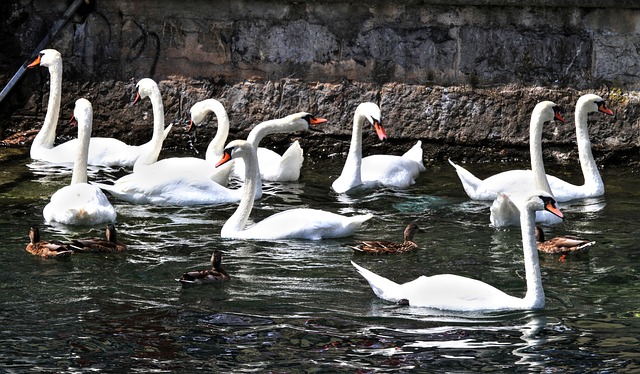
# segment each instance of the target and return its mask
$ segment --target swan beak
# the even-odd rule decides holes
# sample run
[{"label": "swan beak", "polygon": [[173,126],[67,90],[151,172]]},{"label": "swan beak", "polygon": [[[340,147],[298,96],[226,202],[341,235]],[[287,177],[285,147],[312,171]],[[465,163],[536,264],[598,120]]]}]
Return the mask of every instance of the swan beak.
[{"label": "swan beak", "polygon": [[230,152],[225,151],[222,156],[220,160],[216,163],[215,167],[219,167],[219,166],[224,164],[230,160],[231,160],[231,156]]},{"label": "swan beak", "polygon": [[76,119],[74,115],[73,114],[69,121],[69,124],[74,125],[78,124],[77,123]]},{"label": "swan beak", "polygon": [[374,121],[373,125],[376,132],[380,141],[382,141],[386,139],[387,137],[386,131],[384,129],[381,123],[377,121]]},{"label": "swan beak", "polygon": [[132,105],[134,105],[140,100],[140,96],[139,91],[136,95],[136,97]]},{"label": "swan beak", "polygon": [[608,115],[614,115],[613,111],[607,107],[604,101],[603,101],[599,103],[598,104],[598,111],[599,111]]},{"label": "swan beak", "polygon": [[309,121],[311,125],[317,125],[322,123],[326,123],[327,121],[327,119],[321,118],[311,117]]},{"label": "swan beak", "polygon": [[562,117],[563,108],[558,106],[556,106],[553,108],[554,112],[554,119],[560,121],[561,123],[565,123],[566,122],[563,116]]},{"label": "swan beak", "polygon": [[41,61],[41,54],[38,54],[38,55],[34,61],[27,66],[28,68],[32,68],[40,65]]},{"label": "swan beak", "polygon": [[191,118],[189,126],[187,130],[188,133],[191,132],[192,129],[194,125],[193,122],[193,121]]},{"label": "swan beak", "polygon": [[546,210],[557,216],[562,219],[564,219],[565,218],[563,214],[552,201],[548,201],[545,206],[545,210]]}]

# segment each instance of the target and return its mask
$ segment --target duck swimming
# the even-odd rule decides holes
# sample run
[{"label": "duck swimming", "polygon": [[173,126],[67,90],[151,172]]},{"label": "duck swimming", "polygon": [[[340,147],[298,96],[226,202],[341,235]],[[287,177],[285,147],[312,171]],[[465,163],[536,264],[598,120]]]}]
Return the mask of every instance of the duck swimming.
[{"label": "duck swimming", "polygon": [[83,252],[106,253],[118,253],[126,251],[126,245],[118,242],[116,228],[112,223],[106,225],[106,240],[102,238],[76,239],[68,245],[77,253]]},{"label": "duck swimming", "polygon": [[559,254],[564,255],[574,253],[580,253],[585,251],[589,247],[595,244],[595,241],[591,241],[586,239],[577,237],[578,236],[567,235],[560,237],[555,237],[545,241],[544,230],[538,225],[535,226],[535,234],[536,244],[538,251],[549,254]]},{"label": "duck swimming", "polygon": [[67,258],[73,251],[68,246],[68,245],[58,241],[41,241],[39,229],[38,225],[31,225],[29,234],[30,242],[26,247],[26,251],[34,255],[46,258]]},{"label": "duck swimming", "polygon": [[372,254],[381,254],[404,253],[418,249],[418,244],[413,241],[416,232],[420,232],[422,231],[418,226],[416,222],[411,222],[405,227],[403,238],[403,242],[379,241],[362,241],[358,244],[354,245],[346,245],[356,251],[356,252]]},{"label": "duck swimming", "polygon": [[221,265],[222,255],[221,251],[215,250],[211,257],[212,269],[198,270],[191,271],[184,273],[180,279],[177,279],[184,285],[198,285],[228,281],[231,278]]}]

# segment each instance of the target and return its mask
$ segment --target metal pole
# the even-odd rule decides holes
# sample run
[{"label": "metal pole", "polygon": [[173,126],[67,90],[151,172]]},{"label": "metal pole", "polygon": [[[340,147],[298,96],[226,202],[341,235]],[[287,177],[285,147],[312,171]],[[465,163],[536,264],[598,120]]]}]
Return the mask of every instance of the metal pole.
[{"label": "metal pole", "polygon": [[26,69],[28,64],[33,61],[40,51],[45,48],[67,22],[81,4],[83,1],[90,2],[89,0],[75,0],[67,9],[63,15],[63,17],[57,21],[49,32],[45,37],[38,45],[27,61],[23,63],[19,69],[0,93],[0,103],[3,101],[13,87],[21,77]]}]

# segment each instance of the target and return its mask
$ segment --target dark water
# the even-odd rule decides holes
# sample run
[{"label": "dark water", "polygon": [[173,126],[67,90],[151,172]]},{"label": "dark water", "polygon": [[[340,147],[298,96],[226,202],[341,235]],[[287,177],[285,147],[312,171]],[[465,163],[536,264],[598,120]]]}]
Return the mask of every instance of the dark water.
[{"label": "dark water", "polygon": [[[55,169],[43,173],[24,166],[31,161],[25,156],[15,156],[0,165],[0,288],[0,372],[86,372],[100,370],[114,372],[325,372],[466,372],[470,371],[597,372],[640,372],[640,252],[637,245],[640,229],[640,196],[638,171],[622,168],[605,171],[606,197],[560,205],[569,219],[561,226],[550,229],[549,235],[575,233],[598,241],[588,254],[561,262],[557,257],[540,257],[547,304],[545,310],[501,313],[450,313],[395,305],[378,299],[350,264],[350,259],[393,280],[404,283],[423,274],[452,273],[477,278],[517,296],[524,296],[525,281],[519,229],[497,231],[489,226],[488,204],[468,201],[451,166],[443,163],[430,164],[415,186],[404,191],[381,190],[358,198],[340,198],[329,192],[330,183],[340,171],[342,159],[306,165],[300,182],[285,185],[269,184],[251,216],[256,220],[285,208],[303,205],[342,213],[371,212],[376,215],[353,238],[399,240],[405,224],[416,218],[425,231],[415,238],[422,248],[414,253],[382,257],[356,254],[342,245],[353,239],[314,241],[245,241],[220,239],[219,230],[236,205],[185,208],[142,206],[115,201],[120,237],[131,249],[124,255],[74,255],[69,261],[43,260],[24,252],[30,222],[40,223],[43,239],[103,236],[103,226],[78,228],[43,224],[42,209],[53,192],[69,182],[70,176]],[[223,250],[223,262],[233,279],[222,285],[184,288],[175,280],[186,270],[208,267],[213,249]],[[513,166],[503,165],[467,165],[481,177]],[[90,180],[107,180],[123,175],[123,171],[93,171]],[[579,183],[577,172],[548,165],[547,170]]]}]

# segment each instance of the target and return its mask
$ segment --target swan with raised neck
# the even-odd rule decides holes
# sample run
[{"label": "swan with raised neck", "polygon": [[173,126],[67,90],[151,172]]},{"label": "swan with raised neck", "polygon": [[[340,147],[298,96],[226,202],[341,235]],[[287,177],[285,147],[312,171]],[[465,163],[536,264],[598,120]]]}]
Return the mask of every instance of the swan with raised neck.
[{"label": "swan with raised neck", "polygon": [[413,306],[455,311],[486,311],[542,309],[545,305],[545,298],[535,238],[535,212],[544,209],[562,217],[554,199],[544,191],[534,191],[524,200],[519,203],[526,283],[526,292],[523,298],[512,296],[484,282],[474,279],[451,274],[443,274],[431,276],[422,276],[412,281],[403,284],[399,284],[372,272],[352,262],[357,271],[365,278],[376,295],[382,299],[394,302],[399,302]]},{"label": "swan with raised neck", "polygon": [[43,150],[49,150],[53,148],[56,136],[57,123],[59,118],[62,84],[62,78],[63,68],[61,55],[57,50],[51,49],[45,49],[40,52],[36,58],[28,67],[33,68],[37,66],[47,67],[50,75],[50,86],[48,103],[44,121],[42,127],[34,139],[30,149],[30,155],[32,159],[42,159],[47,157],[43,154]]},{"label": "swan with raised neck", "polygon": [[76,101],[74,112],[74,117],[78,123],[78,137],[76,157],[74,164],[72,177],[70,185],[63,187],[52,195],[50,201],[43,209],[43,216],[46,221],[53,221],[65,224],[76,225],[90,225],[108,222],[114,222],[116,218],[116,212],[102,191],[97,187],[87,183],[87,172],[89,144],[91,138],[92,116],[92,105],[88,100],[81,98]]},{"label": "swan with raised neck", "polygon": [[[562,115],[563,109],[552,101],[542,101],[535,106],[531,116],[530,125],[530,149],[531,173],[533,173],[533,186],[523,183],[514,183],[509,190],[500,190],[490,209],[490,222],[494,227],[515,226],[520,226],[520,214],[518,209],[511,200],[526,197],[528,192],[533,189],[543,190],[553,196],[546,174],[543,159],[542,144],[542,131],[545,124],[554,120],[564,123],[565,121]],[[540,211],[536,213],[536,222],[543,222],[548,225],[560,224],[563,220],[551,213],[544,211]]]}]

